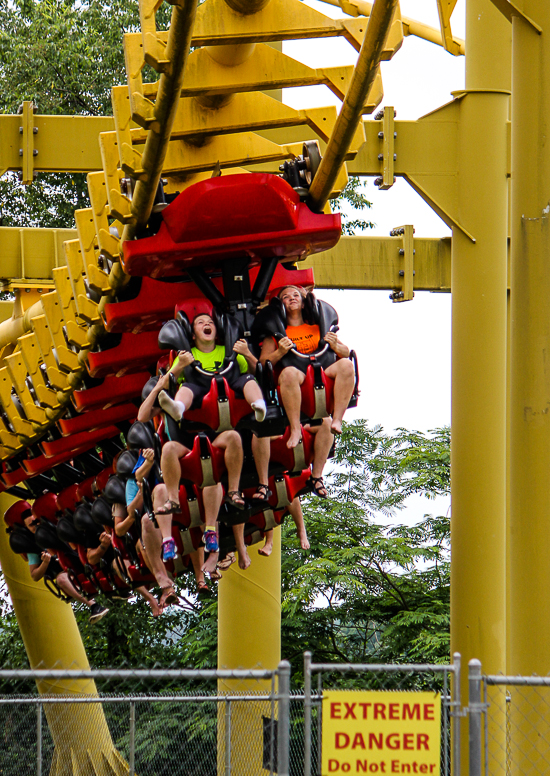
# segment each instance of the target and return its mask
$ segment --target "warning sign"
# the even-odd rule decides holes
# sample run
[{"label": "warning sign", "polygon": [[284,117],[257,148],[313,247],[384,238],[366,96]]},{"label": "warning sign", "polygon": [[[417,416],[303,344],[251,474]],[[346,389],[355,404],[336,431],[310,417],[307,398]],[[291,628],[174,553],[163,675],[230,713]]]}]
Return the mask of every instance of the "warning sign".
[{"label": "warning sign", "polygon": [[439,694],[424,692],[387,692],[325,691],[323,699],[322,716],[322,776],[340,776],[344,774],[426,774],[440,776],[441,700]]}]

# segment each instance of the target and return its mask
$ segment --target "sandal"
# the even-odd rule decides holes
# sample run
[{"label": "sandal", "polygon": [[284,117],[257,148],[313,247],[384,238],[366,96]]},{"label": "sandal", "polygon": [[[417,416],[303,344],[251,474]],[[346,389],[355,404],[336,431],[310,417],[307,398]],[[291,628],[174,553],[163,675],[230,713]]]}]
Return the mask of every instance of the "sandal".
[{"label": "sandal", "polygon": [[256,491],[253,497],[253,501],[266,502],[271,497],[272,493],[267,484],[260,483],[257,487]]},{"label": "sandal", "polygon": [[160,509],[155,510],[155,514],[158,515],[181,514],[182,512],[181,507],[179,501],[178,502],[168,499]]},{"label": "sandal", "polygon": [[175,604],[179,602],[178,596],[172,586],[167,588],[163,588],[160,596],[158,601],[161,608],[163,608],[168,605]]},{"label": "sandal", "polygon": [[229,569],[232,564],[236,562],[236,557],[233,552],[229,552],[224,559],[218,562],[217,567],[218,570],[223,571]]},{"label": "sandal", "polygon": [[202,582],[197,582],[197,591],[198,595],[209,595],[210,593],[210,589],[205,581],[200,581]]},{"label": "sandal", "polygon": [[224,499],[224,501],[239,510],[244,510],[246,506],[242,492],[238,491],[228,491]]},{"label": "sandal", "polygon": [[[328,498],[328,493],[323,481],[323,477],[316,477],[310,476],[306,483],[311,486],[313,491],[317,497],[324,498]],[[321,491],[326,491],[322,494]]]}]

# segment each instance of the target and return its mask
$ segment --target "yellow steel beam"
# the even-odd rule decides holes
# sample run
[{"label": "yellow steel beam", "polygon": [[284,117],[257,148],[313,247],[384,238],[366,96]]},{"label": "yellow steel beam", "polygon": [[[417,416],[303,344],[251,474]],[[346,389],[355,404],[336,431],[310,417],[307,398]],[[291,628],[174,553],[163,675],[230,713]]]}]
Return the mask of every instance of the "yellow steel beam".
[{"label": "yellow steel beam", "polygon": [[437,5],[439,17],[441,33],[444,48],[450,53],[457,56],[460,52],[459,47],[453,37],[451,27],[451,17],[456,5],[457,0],[437,0]]},{"label": "yellow steel beam", "polygon": [[[317,286],[326,288],[391,289],[399,284],[398,275],[402,262],[399,252],[401,246],[400,237],[343,236],[333,249],[309,258],[303,265],[314,267]],[[78,232],[74,230],[63,230],[66,242],[66,251],[72,251],[74,246],[80,255],[72,258],[66,253],[61,263],[53,247],[53,235],[61,230],[35,229],[20,230],[6,227],[0,227],[0,254],[3,262],[14,263],[19,260],[19,243],[14,238],[14,233],[34,231],[44,247],[44,252],[38,256],[28,255],[24,258],[27,274],[19,277],[21,287],[41,281],[46,289],[53,285],[53,270],[67,263],[70,274],[78,279],[78,269],[83,267],[83,260],[78,247]],[[415,289],[431,291],[450,291],[450,238],[415,238]],[[14,302],[7,301],[0,303],[0,321],[11,316]],[[76,304],[84,291],[84,286],[76,289]]]},{"label": "yellow steel beam", "polygon": [[[403,36],[415,36],[441,46],[445,45],[441,30],[439,30],[416,20],[407,17],[401,16],[400,20]],[[333,6],[340,7],[346,13],[354,17],[361,15],[367,17],[371,15],[372,3],[361,0],[321,0]],[[455,55],[465,55],[465,44],[464,40],[452,36],[452,46],[446,50]],[[507,0],[492,0],[495,2],[507,2]]]},{"label": "yellow steel beam", "polygon": [[[33,159],[33,169],[48,172],[86,172],[102,168],[97,138],[99,133],[115,129],[112,117],[33,115],[32,120],[33,125],[38,131],[33,137],[34,148],[38,153]],[[23,156],[19,153],[22,148],[21,115],[0,115],[0,174],[8,170],[22,170]]]},{"label": "yellow steel beam", "polygon": [[530,25],[538,34],[542,33],[543,29],[540,25],[527,15],[523,10],[519,8],[517,4],[511,0],[491,0],[491,2],[511,23],[514,17],[522,19]]},{"label": "yellow steel beam", "polygon": [[317,210],[322,210],[328,199],[361,120],[364,102],[373,84],[383,48],[397,4],[397,0],[375,0],[360,53],[335,126],[320,164],[310,187],[309,200]]}]

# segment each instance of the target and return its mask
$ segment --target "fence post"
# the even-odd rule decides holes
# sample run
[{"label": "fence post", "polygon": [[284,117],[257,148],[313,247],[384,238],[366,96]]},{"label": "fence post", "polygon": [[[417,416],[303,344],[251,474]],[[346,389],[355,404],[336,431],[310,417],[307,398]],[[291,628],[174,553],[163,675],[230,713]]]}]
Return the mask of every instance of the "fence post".
[{"label": "fence post", "polygon": [[311,669],[312,653],[308,651],[304,653],[304,776],[311,776],[311,731],[312,727],[311,720],[312,711],[311,704]]},{"label": "fence post", "polygon": [[38,703],[37,706],[37,776],[42,776],[43,755],[42,744],[42,703]]},{"label": "fence post", "polygon": [[479,660],[473,659],[469,661],[469,700],[468,704],[469,722],[469,776],[481,776],[482,770],[482,721],[483,705],[481,699],[481,664]]},{"label": "fence post", "polygon": [[289,661],[280,661],[277,671],[278,677],[278,745],[277,754],[278,776],[289,776],[289,758],[290,736],[290,673],[291,669]]},{"label": "fence post", "polygon": [[452,729],[451,733],[452,741],[452,755],[451,772],[457,776],[460,776],[461,758],[460,754],[461,710],[461,654],[456,651],[453,655],[453,676],[451,712],[452,724]]},{"label": "fence post", "polygon": [[131,701],[130,703],[129,736],[129,776],[135,776],[135,702]]},{"label": "fence post", "polygon": [[225,701],[225,776],[230,776],[231,772],[231,701],[227,699]]}]

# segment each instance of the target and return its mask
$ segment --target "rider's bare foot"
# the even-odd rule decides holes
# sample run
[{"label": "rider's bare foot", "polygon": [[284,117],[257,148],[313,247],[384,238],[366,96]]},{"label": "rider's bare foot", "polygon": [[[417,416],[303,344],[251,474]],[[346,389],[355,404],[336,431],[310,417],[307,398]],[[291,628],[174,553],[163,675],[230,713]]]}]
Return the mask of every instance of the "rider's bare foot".
[{"label": "rider's bare foot", "polygon": [[149,602],[152,612],[152,616],[155,618],[159,617],[163,612],[164,611],[164,607],[159,605],[158,601],[153,597],[152,596],[152,600]]},{"label": "rider's bare foot", "polygon": [[210,552],[207,559],[201,568],[202,572],[210,574],[215,572],[217,565],[219,553],[215,552]]},{"label": "rider's bare foot", "polygon": [[273,548],[273,532],[271,531],[269,536],[267,536],[265,542],[264,546],[258,549],[258,554],[265,557],[269,557],[271,555]]},{"label": "rider's bare foot", "polygon": [[342,431],[342,421],[337,419],[333,419],[331,423],[331,432],[336,435],[341,435]]},{"label": "rider's bare foot", "polygon": [[246,549],[243,551],[238,551],[238,565],[241,570],[246,570],[251,564],[250,558]]},{"label": "rider's bare foot", "polygon": [[288,441],[287,442],[287,448],[291,449],[296,447],[300,442],[302,438],[301,428],[296,429],[291,429]]},{"label": "rider's bare foot", "polygon": [[296,529],[298,538],[300,542],[301,549],[306,550],[310,549],[310,546],[306,532],[306,531],[304,526],[303,530]]}]

